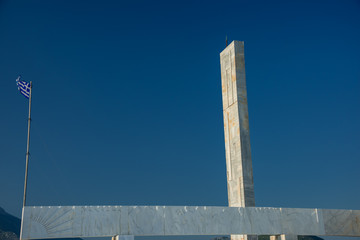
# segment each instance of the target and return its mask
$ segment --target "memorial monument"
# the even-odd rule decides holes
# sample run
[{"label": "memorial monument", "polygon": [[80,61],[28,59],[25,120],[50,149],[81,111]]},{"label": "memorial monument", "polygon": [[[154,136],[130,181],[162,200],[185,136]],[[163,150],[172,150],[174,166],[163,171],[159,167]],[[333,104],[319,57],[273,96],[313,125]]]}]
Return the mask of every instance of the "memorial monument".
[{"label": "memorial monument", "polygon": [[[249,119],[248,112],[247,95],[245,71],[244,43],[239,41],[234,41],[222,51],[220,55],[221,69],[222,94],[225,144],[228,196],[229,207],[255,207],[253,174],[250,145]],[[232,235],[230,240],[256,240],[257,236],[236,235]]]},{"label": "memorial monument", "polygon": [[209,235],[231,235],[232,240],[248,239],[256,239],[258,235],[272,235],[272,239],[296,239],[298,235],[360,236],[360,210],[312,209],[255,207],[254,189],[250,146],[249,127],[244,59],[244,42],[234,41],[220,54],[223,101],[224,125],[229,207],[185,206],[32,206],[23,206],[21,230],[21,239],[67,238],[82,237],[109,237],[120,236],[124,239],[130,240],[137,236]]},{"label": "memorial monument", "polygon": [[[229,207],[255,207],[253,173],[251,155],[249,121],[247,95],[245,69],[244,46],[244,42],[238,41],[234,41],[222,51],[220,55],[221,69],[222,93],[223,107],[224,129],[226,157],[228,196]],[[232,235],[230,240],[257,240],[257,236],[236,235]],[[271,240],[278,238],[282,240],[294,240],[298,238],[294,235],[282,235],[278,237],[273,236]]]}]

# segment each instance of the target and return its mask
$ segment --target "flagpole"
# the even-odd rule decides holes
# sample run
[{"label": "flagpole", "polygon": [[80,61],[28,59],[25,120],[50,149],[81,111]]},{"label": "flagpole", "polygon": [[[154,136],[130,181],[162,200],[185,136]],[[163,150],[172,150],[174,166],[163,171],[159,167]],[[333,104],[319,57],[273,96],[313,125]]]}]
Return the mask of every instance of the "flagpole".
[{"label": "flagpole", "polygon": [[30,86],[29,103],[29,108],[28,125],[27,140],[27,144],[26,161],[25,177],[24,188],[23,203],[23,207],[25,207],[26,203],[27,184],[28,172],[29,155],[30,155],[29,151],[30,139],[30,133],[31,115],[31,107],[32,89],[32,83],[30,80]]},{"label": "flagpole", "polygon": [[32,83],[30,80],[29,104],[29,108],[28,123],[27,142],[26,162],[25,176],[24,187],[23,204],[21,221],[20,237],[19,235],[20,240],[22,239],[23,224],[24,216],[24,208],[26,204],[27,183],[28,173],[28,168],[29,158],[30,152],[29,154],[30,137],[30,133],[31,115],[31,106],[32,88]]}]

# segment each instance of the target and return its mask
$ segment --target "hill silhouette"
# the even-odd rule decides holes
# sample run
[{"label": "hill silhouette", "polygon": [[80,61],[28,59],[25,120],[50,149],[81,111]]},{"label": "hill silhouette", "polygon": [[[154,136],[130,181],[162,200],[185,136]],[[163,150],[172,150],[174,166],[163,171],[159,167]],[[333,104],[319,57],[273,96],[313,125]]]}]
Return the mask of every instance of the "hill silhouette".
[{"label": "hill silhouette", "polygon": [[[0,240],[19,240],[21,224],[21,220],[18,218],[8,213],[2,208],[0,206]],[[59,240],[83,240],[80,238],[67,238],[65,239],[56,239]]]},{"label": "hill silhouette", "polygon": [[11,232],[16,234],[16,236],[18,236],[20,235],[20,231],[21,221],[20,219],[8,213],[2,208],[0,206],[0,230],[4,232]]}]

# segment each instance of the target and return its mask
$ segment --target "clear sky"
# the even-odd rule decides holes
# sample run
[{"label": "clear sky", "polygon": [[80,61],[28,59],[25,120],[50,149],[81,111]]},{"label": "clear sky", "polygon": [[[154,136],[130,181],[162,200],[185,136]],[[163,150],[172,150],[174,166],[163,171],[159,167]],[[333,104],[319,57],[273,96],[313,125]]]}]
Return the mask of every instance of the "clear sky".
[{"label": "clear sky", "polygon": [[24,80],[33,82],[33,96],[28,198],[28,205],[198,205],[227,206],[227,193],[219,53],[225,48],[225,38],[245,41],[245,55],[256,206],[281,207],[360,209],[360,108],[360,2],[356,0],[328,1],[79,1],[1,1],[0,7],[0,206],[12,214],[20,217],[22,201],[25,161],[28,102],[18,91],[15,84],[16,77],[21,74]]}]

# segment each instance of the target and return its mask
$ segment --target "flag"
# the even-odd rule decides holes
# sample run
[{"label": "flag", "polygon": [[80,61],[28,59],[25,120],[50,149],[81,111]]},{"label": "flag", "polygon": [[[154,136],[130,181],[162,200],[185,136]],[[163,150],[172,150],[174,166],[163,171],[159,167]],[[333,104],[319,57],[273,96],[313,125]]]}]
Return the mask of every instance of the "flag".
[{"label": "flag", "polygon": [[21,93],[22,94],[28,99],[29,99],[30,91],[30,83],[25,82],[20,80],[20,76],[16,79],[16,83],[18,87],[18,89]]}]

